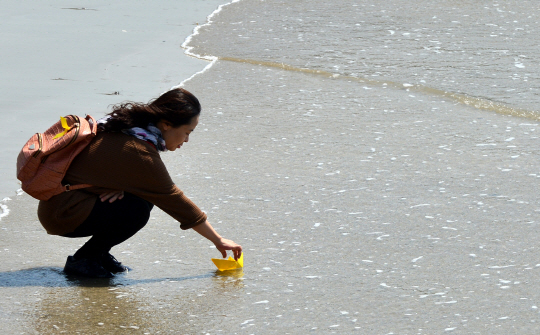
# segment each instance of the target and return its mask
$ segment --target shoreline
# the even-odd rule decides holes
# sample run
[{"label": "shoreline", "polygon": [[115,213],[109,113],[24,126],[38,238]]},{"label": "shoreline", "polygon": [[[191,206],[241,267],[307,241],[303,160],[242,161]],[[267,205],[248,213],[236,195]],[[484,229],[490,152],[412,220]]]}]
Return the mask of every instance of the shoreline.
[{"label": "shoreline", "polygon": [[216,56],[205,56],[191,52],[194,48],[193,46],[189,46],[189,44],[195,36],[199,34],[199,30],[203,27],[208,26],[212,24],[212,18],[217,14],[223,10],[223,8],[230,5],[240,1],[241,0],[233,0],[229,2],[221,5],[209,15],[207,17],[207,21],[202,25],[198,25],[194,28],[192,32],[184,41],[181,45],[186,55],[197,59],[209,61],[210,63],[205,66],[201,71],[195,73],[191,76],[183,81],[178,85],[172,88],[181,87],[186,83],[191,80],[197,76],[204,73],[210,69],[216,62],[219,58]]}]

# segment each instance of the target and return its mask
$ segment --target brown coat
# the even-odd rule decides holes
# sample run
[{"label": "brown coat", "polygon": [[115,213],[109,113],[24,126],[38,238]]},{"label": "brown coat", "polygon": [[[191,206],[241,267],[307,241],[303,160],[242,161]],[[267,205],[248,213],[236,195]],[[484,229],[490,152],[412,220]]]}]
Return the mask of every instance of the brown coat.
[{"label": "brown coat", "polygon": [[97,199],[99,194],[114,190],[124,190],[152,203],[180,222],[180,229],[188,229],[206,221],[206,215],[173,183],[157,151],[151,144],[128,135],[121,133],[98,133],[91,143],[72,162],[65,177],[64,182],[74,185],[79,184],[90,184],[95,186],[90,188],[62,193],[53,197],[47,201],[40,201],[38,209],[38,216],[40,221],[49,234],[62,235],[74,231],[89,215]]}]

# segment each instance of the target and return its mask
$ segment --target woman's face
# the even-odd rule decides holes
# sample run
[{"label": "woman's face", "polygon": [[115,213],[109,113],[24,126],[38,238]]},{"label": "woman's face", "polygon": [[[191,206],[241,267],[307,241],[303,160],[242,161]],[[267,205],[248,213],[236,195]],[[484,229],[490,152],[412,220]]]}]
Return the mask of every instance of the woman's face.
[{"label": "woman's face", "polygon": [[189,136],[194,130],[198,124],[199,119],[198,115],[192,119],[190,124],[183,125],[178,127],[173,127],[169,122],[163,121],[158,122],[157,126],[161,131],[166,144],[166,148],[170,151],[174,151],[180,148],[184,143],[189,141]]}]

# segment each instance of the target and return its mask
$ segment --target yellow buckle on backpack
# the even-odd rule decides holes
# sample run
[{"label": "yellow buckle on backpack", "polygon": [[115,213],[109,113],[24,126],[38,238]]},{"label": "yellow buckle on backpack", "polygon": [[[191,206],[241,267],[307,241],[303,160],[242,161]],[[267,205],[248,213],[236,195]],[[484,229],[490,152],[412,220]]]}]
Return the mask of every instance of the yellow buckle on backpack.
[{"label": "yellow buckle on backpack", "polygon": [[68,126],[67,121],[64,117],[60,117],[62,127],[64,128],[64,131],[54,136],[53,139],[56,139],[61,137],[65,135],[65,134],[72,128]]}]

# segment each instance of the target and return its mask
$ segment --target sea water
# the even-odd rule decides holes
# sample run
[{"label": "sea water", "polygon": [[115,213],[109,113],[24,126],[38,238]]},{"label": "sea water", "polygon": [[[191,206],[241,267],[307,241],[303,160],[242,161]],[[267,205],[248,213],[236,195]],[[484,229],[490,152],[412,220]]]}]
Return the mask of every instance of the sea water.
[{"label": "sea water", "polygon": [[316,0],[307,2],[299,1],[262,1],[258,2],[246,1],[236,5],[237,10],[224,13],[222,21],[207,27],[207,39],[195,39],[194,45],[199,53],[233,61],[259,63],[299,71],[324,73],[379,85],[386,84],[401,88],[415,89],[436,95],[453,96],[457,101],[504,113],[539,116],[537,104],[540,92],[535,83],[539,80],[538,29],[538,5],[533,1],[486,1],[482,2],[420,1],[413,3],[402,1],[357,1],[329,2]]},{"label": "sea water", "polygon": [[[103,284],[65,280],[61,273],[62,262],[79,242],[45,236],[36,227],[15,225],[20,208],[14,205],[4,221],[2,241],[19,240],[1,251],[5,316],[23,315],[24,330],[35,329],[37,333],[68,332],[206,333],[215,334],[313,333],[406,334],[536,333],[540,321],[537,254],[538,204],[535,186],[540,178],[538,153],[537,88],[537,6],[532,2],[419,1],[415,2],[337,1],[240,1],[224,7],[188,41],[189,52],[211,62],[205,71],[182,84],[200,99],[204,108],[199,125],[181,151],[162,155],[174,182],[205,211],[218,233],[244,245],[244,270],[228,273],[215,272],[210,259],[219,255],[209,242],[190,231],[180,231],[174,220],[156,208],[146,228],[111,252],[134,271]],[[39,243],[41,257],[23,247]],[[24,197],[18,204],[30,204]]]}]

